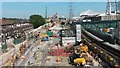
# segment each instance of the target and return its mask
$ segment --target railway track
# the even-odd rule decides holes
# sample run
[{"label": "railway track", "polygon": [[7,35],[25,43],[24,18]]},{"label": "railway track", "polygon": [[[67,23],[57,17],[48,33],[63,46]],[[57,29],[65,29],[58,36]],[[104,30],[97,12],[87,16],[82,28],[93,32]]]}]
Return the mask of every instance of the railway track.
[{"label": "railway track", "polygon": [[[84,37],[87,41],[89,43],[93,42],[92,43],[93,47],[96,47],[100,50],[104,52],[110,57],[111,57],[115,59],[114,63],[120,65],[120,51],[113,48],[107,45],[103,44],[103,42],[99,41],[94,38],[92,38],[92,37],[88,35],[83,31],[82,33],[82,37]],[[106,61],[109,63],[107,60]],[[103,54],[103,56],[104,56],[104,55]],[[103,59],[104,59],[104,58],[103,57]]]}]

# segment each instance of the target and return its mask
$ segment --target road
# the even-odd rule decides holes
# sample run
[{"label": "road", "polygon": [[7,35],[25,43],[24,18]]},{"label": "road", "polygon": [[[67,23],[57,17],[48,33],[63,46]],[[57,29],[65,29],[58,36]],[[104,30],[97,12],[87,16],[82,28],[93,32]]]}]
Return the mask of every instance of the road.
[{"label": "road", "polygon": [[[34,66],[32,65],[39,66],[45,66],[45,64],[47,56],[49,56],[49,53],[48,52],[50,48],[49,45],[51,42],[53,46],[54,45],[59,42],[59,38],[52,38],[51,40],[47,41],[45,41],[40,45],[33,49],[31,56],[34,58],[36,58],[35,63],[31,64],[28,64],[28,63],[31,58],[30,56],[29,59],[25,65],[26,66]],[[39,48],[39,49],[38,50],[38,48]]]},{"label": "road", "polygon": [[16,66],[25,66],[26,61],[27,63],[28,58],[31,54],[31,50],[35,47],[36,47],[38,41],[37,41],[33,44],[32,44],[30,48],[26,50],[28,51],[25,52],[25,54],[21,55],[26,57],[25,61],[24,59],[18,59],[15,63]]}]

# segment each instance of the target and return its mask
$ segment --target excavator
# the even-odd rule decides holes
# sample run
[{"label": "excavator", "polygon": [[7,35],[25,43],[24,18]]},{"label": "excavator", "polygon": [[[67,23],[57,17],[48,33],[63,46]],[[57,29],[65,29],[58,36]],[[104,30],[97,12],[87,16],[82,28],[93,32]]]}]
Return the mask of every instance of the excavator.
[{"label": "excavator", "polygon": [[77,66],[84,66],[86,63],[85,57],[84,59],[81,55],[80,57],[80,54],[76,54],[74,51],[70,56],[69,54],[69,59],[68,60],[69,64],[71,64]]},{"label": "excavator", "polygon": [[68,62],[70,62],[68,63],[76,66],[84,66],[86,64],[86,60],[85,55],[82,54],[84,54],[88,51],[88,47],[87,46],[83,44],[82,46],[78,45],[80,46],[75,46],[71,47],[75,49],[71,49],[75,51],[72,51],[72,52],[69,56]]}]

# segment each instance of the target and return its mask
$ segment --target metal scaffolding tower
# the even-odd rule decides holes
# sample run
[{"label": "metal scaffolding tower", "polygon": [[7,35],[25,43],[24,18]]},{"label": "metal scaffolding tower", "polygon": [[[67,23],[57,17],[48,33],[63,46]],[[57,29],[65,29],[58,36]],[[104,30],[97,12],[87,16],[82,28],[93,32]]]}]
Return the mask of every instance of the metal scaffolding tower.
[{"label": "metal scaffolding tower", "polygon": [[107,15],[111,15],[111,13],[113,13],[117,14],[117,8],[118,10],[117,5],[117,0],[116,0],[113,2],[110,1],[112,0],[107,0],[106,13]]},{"label": "metal scaffolding tower", "polygon": [[[113,2],[110,1],[112,0],[107,0],[106,12],[107,18],[108,20],[112,20],[111,17],[111,15],[112,13],[117,14],[118,13],[117,9],[119,8],[117,8],[118,4],[117,6],[117,1],[116,0]],[[117,20],[117,16],[116,14],[116,18]]]},{"label": "metal scaffolding tower", "polygon": [[69,4],[69,21],[71,21],[74,15],[73,14],[73,6],[71,1]]},{"label": "metal scaffolding tower", "polygon": [[47,5],[45,8],[45,18],[47,18]]},{"label": "metal scaffolding tower", "polygon": [[111,12],[111,5],[110,0],[107,0],[106,12],[107,16],[109,14],[110,16]]}]

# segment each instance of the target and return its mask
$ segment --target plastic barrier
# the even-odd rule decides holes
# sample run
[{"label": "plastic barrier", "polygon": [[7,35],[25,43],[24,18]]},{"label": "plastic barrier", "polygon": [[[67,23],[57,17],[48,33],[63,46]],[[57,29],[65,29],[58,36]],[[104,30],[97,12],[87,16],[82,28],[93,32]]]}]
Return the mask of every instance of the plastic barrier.
[{"label": "plastic barrier", "polygon": [[25,42],[25,37],[22,38],[14,40],[14,44],[18,44],[23,42],[24,40]]}]

